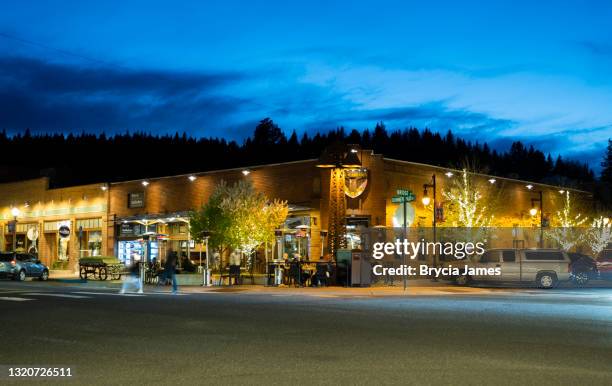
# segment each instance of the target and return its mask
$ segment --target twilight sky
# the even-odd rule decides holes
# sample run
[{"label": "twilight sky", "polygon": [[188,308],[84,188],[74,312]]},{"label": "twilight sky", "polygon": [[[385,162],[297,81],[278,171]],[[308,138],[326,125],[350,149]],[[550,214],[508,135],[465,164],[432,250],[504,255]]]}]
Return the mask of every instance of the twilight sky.
[{"label": "twilight sky", "polygon": [[324,131],[338,127],[364,129],[382,121],[390,128],[425,127],[445,133],[449,128],[466,139],[487,141],[501,150],[518,138],[543,150],[586,161],[597,170],[608,138],[612,135],[612,1],[495,1],[400,1],[160,1],[100,2],[67,1],[0,1],[0,128],[13,133],[24,130],[112,132],[142,130],[162,133],[184,131],[199,136],[222,136],[239,140],[252,133],[255,123],[268,116],[287,131]]}]

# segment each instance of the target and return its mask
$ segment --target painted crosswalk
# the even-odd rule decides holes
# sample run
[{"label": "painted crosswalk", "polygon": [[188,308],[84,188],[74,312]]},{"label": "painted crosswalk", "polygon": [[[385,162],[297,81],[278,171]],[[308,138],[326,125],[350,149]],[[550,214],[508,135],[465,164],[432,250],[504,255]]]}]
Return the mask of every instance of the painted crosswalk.
[{"label": "painted crosswalk", "polygon": [[99,296],[130,297],[141,297],[156,296],[160,295],[165,296],[186,296],[186,293],[181,293],[173,294],[169,292],[154,292],[136,293],[132,292],[122,293],[112,291],[91,291],[59,292],[37,292],[8,291],[0,293],[0,301],[14,302],[18,302],[40,300],[52,298],[57,298],[83,300],[92,299]]},{"label": "painted crosswalk", "polygon": [[81,299],[85,299],[92,298],[89,296],[85,296],[72,294],[58,293],[28,293],[25,295],[32,296],[41,296],[58,297],[62,298]]},{"label": "painted crosswalk", "polygon": [[14,301],[18,302],[34,300],[35,299],[27,298],[12,296],[1,296],[0,299],[0,301]]}]

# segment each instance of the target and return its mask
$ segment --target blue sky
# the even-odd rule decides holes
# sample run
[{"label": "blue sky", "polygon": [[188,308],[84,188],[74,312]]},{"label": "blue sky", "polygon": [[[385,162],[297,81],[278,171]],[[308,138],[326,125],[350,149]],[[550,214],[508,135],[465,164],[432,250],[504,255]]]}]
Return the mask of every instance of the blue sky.
[{"label": "blue sky", "polygon": [[15,133],[27,127],[34,131],[107,131],[144,130],[158,132],[186,131],[195,135],[218,136],[240,139],[251,133],[257,121],[269,116],[287,131],[322,131],[339,127],[363,129],[383,120],[388,128],[425,127],[444,132],[450,129],[468,139],[486,141],[501,149],[517,138],[549,152],[588,161],[597,171],[606,142],[612,133],[612,1],[509,2],[433,1],[218,1],[171,1],[145,1],[115,2],[51,1],[0,2],[0,127]]}]

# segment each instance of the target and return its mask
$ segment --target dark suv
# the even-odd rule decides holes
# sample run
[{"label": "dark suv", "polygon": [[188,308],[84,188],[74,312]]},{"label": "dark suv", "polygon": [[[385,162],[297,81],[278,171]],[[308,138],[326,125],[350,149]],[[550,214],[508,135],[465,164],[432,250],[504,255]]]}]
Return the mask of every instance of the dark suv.
[{"label": "dark suv", "polygon": [[24,253],[4,252],[0,254],[0,278],[10,278],[14,280],[22,281],[26,279],[26,277],[35,277],[44,281],[48,279],[49,275],[48,267],[41,263],[35,255]]}]

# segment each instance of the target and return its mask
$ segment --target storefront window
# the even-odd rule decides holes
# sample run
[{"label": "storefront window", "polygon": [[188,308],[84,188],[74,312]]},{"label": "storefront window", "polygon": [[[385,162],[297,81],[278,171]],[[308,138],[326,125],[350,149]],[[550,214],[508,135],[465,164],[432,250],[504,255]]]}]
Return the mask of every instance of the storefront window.
[{"label": "storefront window", "polygon": [[369,223],[369,218],[365,217],[347,217],[347,224],[346,229],[347,231],[346,236],[347,248],[353,250],[355,249],[362,250],[364,245],[367,244],[364,239],[366,235],[365,231],[368,227]]},{"label": "storefront window", "polygon": [[283,256],[290,258],[297,258],[304,259],[309,257],[310,245],[310,216],[291,216],[285,222],[283,232]]},{"label": "storefront window", "polygon": [[90,218],[86,219],[80,219],[76,220],[76,226],[80,252],[80,256],[100,256],[102,253],[102,230],[101,232],[102,222],[100,218]]},{"label": "storefront window", "polygon": [[[5,251],[12,251],[14,247],[16,252],[26,252],[36,254],[38,253],[38,227],[36,224],[18,223],[15,229],[15,235],[11,232],[9,228],[5,226],[5,235],[4,239],[5,243]],[[14,237],[16,241],[14,245],[13,244]]]},{"label": "storefront window", "polygon": [[101,231],[89,231],[87,235],[87,248],[90,256],[100,256],[102,247],[102,235]]},{"label": "storefront window", "polygon": [[[140,261],[144,259],[144,242],[137,240],[123,240],[118,242],[118,259],[122,262],[127,266],[132,265],[136,261]],[[150,260],[156,259],[156,261],[159,261],[159,245],[157,241],[150,241]]]}]

